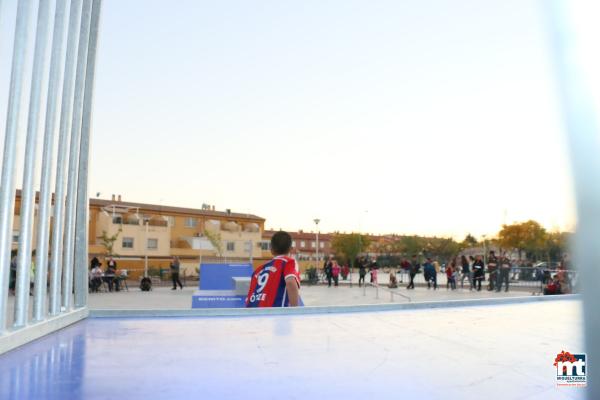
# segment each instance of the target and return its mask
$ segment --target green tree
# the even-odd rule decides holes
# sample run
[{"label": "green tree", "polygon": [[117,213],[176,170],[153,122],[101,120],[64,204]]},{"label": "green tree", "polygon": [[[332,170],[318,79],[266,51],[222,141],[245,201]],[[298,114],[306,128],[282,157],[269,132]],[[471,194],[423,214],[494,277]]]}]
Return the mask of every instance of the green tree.
[{"label": "green tree", "polygon": [[358,255],[366,250],[371,243],[370,237],[357,233],[343,234],[338,233],[333,236],[331,243],[331,247],[338,258],[346,260],[350,263],[351,266],[354,266],[354,262]]},{"label": "green tree", "polygon": [[545,250],[547,246],[547,231],[537,222],[529,219],[529,221],[503,226],[498,235],[498,241],[500,246],[507,249],[516,249],[521,259],[522,252],[525,252],[528,257],[538,258]]},{"label": "green tree", "polygon": [[104,229],[101,234],[100,239],[101,245],[105,248],[105,252],[107,256],[112,256],[117,255],[113,252],[114,248],[114,244],[118,238],[122,230],[120,227],[119,229],[114,235],[110,236],[108,234]]},{"label": "green tree", "polygon": [[211,244],[215,249],[219,258],[222,256],[223,248],[220,232],[213,232],[208,229],[204,231],[204,234]]},{"label": "green tree", "polygon": [[414,235],[412,236],[403,236],[399,241],[398,247],[402,249],[403,254],[409,257],[416,254],[420,253],[427,245],[427,239]]},{"label": "green tree", "polygon": [[429,245],[427,251],[427,256],[436,256],[442,259],[449,259],[456,256],[460,252],[461,248],[460,244],[451,238],[430,238],[428,241]]},{"label": "green tree", "polygon": [[478,244],[478,242],[474,236],[473,237],[470,233],[466,235],[466,236],[461,243],[461,247],[464,249],[477,246]]},{"label": "green tree", "polygon": [[556,231],[554,232],[550,232],[547,234],[546,251],[549,259],[554,261],[558,261],[562,259],[563,254],[568,251],[569,246],[572,234],[567,232],[560,232]]}]

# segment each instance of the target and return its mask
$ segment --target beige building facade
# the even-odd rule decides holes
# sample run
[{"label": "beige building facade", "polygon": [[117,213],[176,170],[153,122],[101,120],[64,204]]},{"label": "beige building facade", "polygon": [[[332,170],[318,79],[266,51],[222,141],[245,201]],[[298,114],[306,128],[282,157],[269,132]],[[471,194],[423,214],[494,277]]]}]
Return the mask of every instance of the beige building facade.
[{"label": "beige building facade", "polygon": [[[213,206],[203,205],[198,209],[129,202],[123,201],[119,195],[109,200],[101,199],[90,199],[89,207],[89,258],[97,257],[106,266],[105,260],[110,254],[115,258],[119,269],[127,269],[132,277],[141,276],[146,265],[152,273],[168,269],[173,256],[179,256],[184,275],[197,275],[197,269],[201,261],[246,261],[251,260],[256,264],[263,263],[261,243],[265,219],[251,214],[231,212],[231,210],[219,211]],[[17,190],[13,233],[13,248],[16,249],[20,234],[20,191]],[[34,219],[33,238],[36,236],[37,214]]]}]

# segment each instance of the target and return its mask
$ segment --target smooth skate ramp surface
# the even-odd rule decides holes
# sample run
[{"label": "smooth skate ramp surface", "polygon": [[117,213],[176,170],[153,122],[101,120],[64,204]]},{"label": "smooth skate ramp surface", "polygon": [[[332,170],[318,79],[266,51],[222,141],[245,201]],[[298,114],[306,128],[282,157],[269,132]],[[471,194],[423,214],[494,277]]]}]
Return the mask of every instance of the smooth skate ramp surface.
[{"label": "smooth skate ramp surface", "polygon": [[0,399],[363,399],[560,399],[583,398],[582,388],[555,388],[556,368],[552,365],[556,354],[563,351],[582,352],[580,302],[573,299],[547,302],[460,308],[312,315],[182,318],[88,319],[56,333],[0,356]]}]

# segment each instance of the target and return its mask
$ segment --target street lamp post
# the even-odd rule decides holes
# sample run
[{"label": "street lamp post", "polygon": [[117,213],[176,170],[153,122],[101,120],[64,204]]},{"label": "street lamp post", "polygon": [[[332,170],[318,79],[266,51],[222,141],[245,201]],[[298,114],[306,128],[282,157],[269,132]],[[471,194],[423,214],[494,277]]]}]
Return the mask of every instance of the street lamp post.
[{"label": "street lamp post", "polygon": [[148,226],[149,220],[148,218],[144,218],[145,232],[145,239],[144,250],[145,248],[144,254],[145,258],[144,263],[144,277],[147,278],[148,276]]},{"label": "street lamp post", "polygon": [[487,248],[486,235],[482,235],[483,239],[483,246],[484,256],[483,254],[484,262],[484,266],[487,266]]},{"label": "street lamp post", "polygon": [[319,253],[319,234],[318,225],[320,221],[320,219],[316,218],[315,217],[314,222],[316,226],[316,252],[315,259],[316,257],[315,266],[315,272],[318,271]]},{"label": "street lamp post", "polygon": [[[361,230],[362,224],[362,219],[364,215],[368,213],[368,210],[364,210],[364,212],[360,214],[359,219],[358,234],[359,254],[358,252],[359,257],[362,250],[362,228]],[[351,263],[350,280],[350,286],[352,289],[352,280],[354,264],[354,259],[349,262]]]}]

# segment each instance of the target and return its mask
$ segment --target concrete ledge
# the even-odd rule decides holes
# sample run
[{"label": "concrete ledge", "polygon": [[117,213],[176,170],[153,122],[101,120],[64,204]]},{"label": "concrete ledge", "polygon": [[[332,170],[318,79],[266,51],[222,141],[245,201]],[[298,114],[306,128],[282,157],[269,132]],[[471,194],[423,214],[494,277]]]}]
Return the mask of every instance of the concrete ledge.
[{"label": "concrete ledge", "polygon": [[93,318],[144,318],[167,317],[205,317],[283,315],[296,315],[342,313],[370,312],[427,309],[471,307],[478,306],[501,305],[566,300],[582,300],[582,295],[577,294],[573,295],[545,296],[533,296],[502,298],[455,300],[412,303],[400,303],[341,306],[311,306],[292,308],[251,308],[193,309],[154,309],[90,310],[89,316]]},{"label": "concrete ledge", "polygon": [[0,354],[2,354],[37,339],[73,324],[87,317],[89,313],[88,308],[83,308],[67,313],[61,314],[57,316],[48,318],[47,320],[31,324],[19,329],[10,331],[6,334],[0,336]]}]

